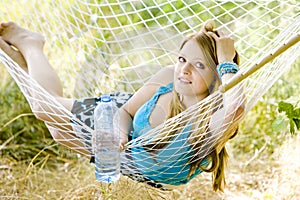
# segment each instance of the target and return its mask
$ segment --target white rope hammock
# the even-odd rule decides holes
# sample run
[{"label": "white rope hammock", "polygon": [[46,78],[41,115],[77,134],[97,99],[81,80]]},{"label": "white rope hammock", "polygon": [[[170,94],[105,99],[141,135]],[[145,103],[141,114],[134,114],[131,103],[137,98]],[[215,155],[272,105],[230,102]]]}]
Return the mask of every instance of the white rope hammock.
[{"label": "white rope hammock", "polygon": [[[292,0],[271,2],[255,0],[247,1],[176,1],[172,0],[160,1],[138,1],[134,0],[116,1],[69,1],[32,1],[16,2],[23,9],[19,15],[13,3],[5,4],[2,19],[16,21],[23,26],[35,31],[40,32],[46,37],[46,53],[55,69],[62,79],[66,95],[77,99],[88,97],[96,97],[103,93],[112,93],[118,91],[133,93],[145,83],[156,72],[167,65],[175,64],[177,51],[181,42],[186,34],[199,31],[204,21],[212,18],[216,23],[218,28],[225,29],[235,41],[235,46],[241,57],[241,71],[236,76],[232,83],[225,83],[222,88],[205,99],[177,116],[168,120],[162,125],[130,141],[127,145],[128,150],[122,156],[124,167],[130,173],[144,174],[147,178],[157,180],[162,173],[170,173],[169,177],[176,179],[177,175],[186,171],[175,171],[194,156],[193,151],[198,151],[196,160],[203,159],[211,150],[208,146],[212,146],[222,137],[223,131],[219,131],[217,135],[208,136],[210,131],[204,126],[198,126],[197,122],[204,122],[209,120],[210,113],[218,109],[224,92],[235,95],[236,90],[229,90],[235,85],[243,87],[244,95],[245,112],[247,113],[278,79],[294,62],[300,54],[299,34],[300,26],[300,19],[299,12],[300,2]],[[46,114],[54,118],[60,118],[59,122],[54,120],[46,123],[51,132],[55,131],[60,134],[59,143],[72,143],[75,151],[80,150],[79,143],[90,144],[90,137],[86,137],[94,130],[78,119],[73,118],[77,129],[71,133],[67,130],[59,127],[68,126],[72,113],[61,105],[0,49],[0,59],[16,82],[34,110],[33,104],[41,104],[48,106]],[[181,123],[179,133],[188,126],[197,127],[203,131],[203,137],[198,136],[203,146],[198,150],[192,142],[194,138],[178,134],[172,137],[167,133],[161,133],[161,128],[166,127],[170,131],[177,123]],[[155,158],[142,155],[137,151],[129,151],[137,147],[144,148],[150,147],[149,152],[156,151]],[[161,140],[166,141],[166,137],[171,137],[167,150],[157,149],[155,145]],[[150,159],[159,159],[154,161]]]}]

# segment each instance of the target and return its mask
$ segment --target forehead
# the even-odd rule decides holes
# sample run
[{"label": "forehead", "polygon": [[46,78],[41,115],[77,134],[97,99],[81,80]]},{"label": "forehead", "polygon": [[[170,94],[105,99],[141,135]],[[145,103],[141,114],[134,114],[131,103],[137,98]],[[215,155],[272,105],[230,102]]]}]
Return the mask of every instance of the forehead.
[{"label": "forehead", "polygon": [[187,59],[192,60],[199,59],[203,59],[203,53],[198,43],[195,39],[191,39],[186,42],[183,47],[180,51],[180,54],[186,57]]}]

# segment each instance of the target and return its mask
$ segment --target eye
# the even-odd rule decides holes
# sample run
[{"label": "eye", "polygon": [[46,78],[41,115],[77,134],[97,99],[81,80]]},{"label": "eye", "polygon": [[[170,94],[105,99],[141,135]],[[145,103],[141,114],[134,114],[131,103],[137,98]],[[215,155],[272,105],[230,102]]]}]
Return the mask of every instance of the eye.
[{"label": "eye", "polygon": [[178,60],[181,64],[182,63],[186,62],[185,58],[181,57],[179,57]]},{"label": "eye", "polygon": [[198,62],[195,64],[196,68],[204,69],[206,67],[200,62]]}]

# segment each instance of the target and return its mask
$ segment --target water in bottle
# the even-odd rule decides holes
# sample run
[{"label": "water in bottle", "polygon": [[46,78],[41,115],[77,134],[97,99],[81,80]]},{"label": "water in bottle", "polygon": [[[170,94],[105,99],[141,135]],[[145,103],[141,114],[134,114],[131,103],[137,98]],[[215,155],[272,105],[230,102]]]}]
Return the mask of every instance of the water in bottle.
[{"label": "water in bottle", "polygon": [[101,182],[109,183],[114,182],[118,180],[120,176],[120,161],[119,134],[119,116],[118,109],[115,104],[111,101],[110,95],[101,95],[101,101],[96,107],[94,113],[94,117],[95,127],[94,132],[92,138],[92,142],[93,150],[95,157],[95,172],[97,180]]}]

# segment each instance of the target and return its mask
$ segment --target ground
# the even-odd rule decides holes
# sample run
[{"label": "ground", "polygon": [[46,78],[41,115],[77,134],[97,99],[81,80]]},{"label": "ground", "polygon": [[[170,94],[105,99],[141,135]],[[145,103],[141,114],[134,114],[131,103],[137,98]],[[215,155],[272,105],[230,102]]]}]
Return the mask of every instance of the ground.
[{"label": "ground", "polygon": [[272,156],[266,155],[264,146],[253,155],[236,154],[237,150],[229,147],[231,157],[227,172],[227,186],[224,193],[216,193],[212,191],[211,186],[210,175],[204,173],[185,186],[180,187],[170,192],[161,192],[145,186],[144,184],[138,184],[124,177],[116,184],[106,185],[97,182],[94,177],[93,168],[85,158],[81,158],[73,160],[67,160],[54,162],[51,158],[46,156],[40,162],[33,164],[28,164],[28,162],[16,162],[12,158],[4,157],[0,157],[0,195],[1,199],[132,199],[136,200],[141,199],[165,199],[194,200],[198,199],[251,200],[271,199],[280,200],[292,200],[300,199],[300,182],[299,178],[300,172],[300,138],[296,136],[287,139],[284,144],[274,152]]}]

